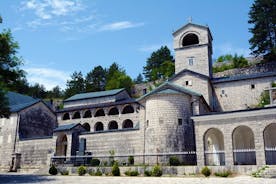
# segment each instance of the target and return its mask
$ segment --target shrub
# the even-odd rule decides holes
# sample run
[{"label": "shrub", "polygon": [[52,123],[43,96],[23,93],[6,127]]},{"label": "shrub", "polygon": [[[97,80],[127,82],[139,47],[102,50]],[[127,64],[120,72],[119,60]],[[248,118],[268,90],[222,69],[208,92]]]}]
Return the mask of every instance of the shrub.
[{"label": "shrub", "polygon": [[100,160],[96,158],[93,158],[91,161],[91,166],[99,166],[100,164]]},{"label": "shrub", "polygon": [[77,173],[78,171],[79,176],[82,176],[86,174],[86,167],[85,166],[82,166],[78,167]]},{"label": "shrub", "polygon": [[206,177],[210,176],[211,174],[211,170],[207,167],[203,167],[201,171],[202,174]]},{"label": "shrub", "polygon": [[112,175],[115,176],[120,176],[120,170],[118,164],[118,162],[114,162],[114,164],[112,168]]},{"label": "shrub", "polygon": [[214,176],[223,177],[227,177],[232,174],[231,171],[225,171],[223,172],[217,172],[213,173],[216,175]]},{"label": "shrub", "polygon": [[125,172],[125,175],[130,176],[138,176],[139,174],[140,173],[136,170],[133,171],[129,170]]},{"label": "shrub", "polygon": [[162,170],[160,166],[158,165],[157,165],[153,167],[152,172],[152,176],[154,176],[158,177],[162,176]]},{"label": "shrub", "polygon": [[57,175],[58,172],[55,166],[53,164],[49,169],[49,174],[53,175]]},{"label": "shrub", "polygon": [[145,176],[151,176],[152,174],[152,172],[148,170],[145,170],[144,173]]},{"label": "shrub", "polygon": [[69,171],[65,169],[63,169],[60,171],[61,175],[69,175]]},{"label": "shrub", "polygon": [[134,165],[134,157],[133,156],[129,156],[128,159],[128,164],[130,165]]},{"label": "shrub", "polygon": [[176,156],[173,156],[169,158],[169,164],[172,166],[179,166],[180,165],[180,161],[179,160]]}]

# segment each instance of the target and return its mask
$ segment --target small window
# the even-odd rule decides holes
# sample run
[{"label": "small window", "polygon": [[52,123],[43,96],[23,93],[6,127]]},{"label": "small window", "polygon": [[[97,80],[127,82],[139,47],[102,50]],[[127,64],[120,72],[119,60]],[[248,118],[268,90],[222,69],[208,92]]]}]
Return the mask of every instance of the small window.
[{"label": "small window", "polygon": [[159,119],[159,124],[163,124],[164,122],[163,118],[161,116]]},{"label": "small window", "polygon": [[146,127],[150,126],[149,125],[149,120],[147,120],[146,123]]},{"label": "small window", "polygon": [[147,93],[147,89],[145,87],[143,90],[143,94],[146,94]]},{"label": "small window", "polygon": [[185,84],[186,86],[189,85],[189,81],[185,81]]},{"label": "small window", "polygon": [[251,84],[251,89],[255,89],[255,84]]},{"label": "small window", "polygon": [[192,86],[192,81],[188,81],[188,85],[191,86]]},{"label": "small window", "polygon": [[221,94],[225,94],[225,91],[223,90],[221,90]]},{"label": "small window", "polygon": [[181,126],[182,124],[182,119],[178,119],[178,125]]},{"label": "small window", "polygon": [[188,60],[188,64],[191,66],[193,66],[194,62],[194,57],[189,57]]}]

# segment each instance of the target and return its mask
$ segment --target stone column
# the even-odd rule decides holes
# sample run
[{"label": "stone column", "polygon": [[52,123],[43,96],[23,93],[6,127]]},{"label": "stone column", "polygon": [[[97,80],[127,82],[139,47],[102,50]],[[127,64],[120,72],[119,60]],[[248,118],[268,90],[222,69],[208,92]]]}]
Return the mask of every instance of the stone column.
[{"label": "stone column", "polygon": [[230,166],[234,165],[233,155],[233,151],[232,134],[232,130],[231,128],[226,126],[223,131],[224,139],[224,143],[225,159],[225,164],[226,166]]},{"label": "stone column", "polygon": [[200,125],[199,127],[198,122],[196,122],[194,123],[195,129],[195,138],[196,146],[197,162],[197,166],[200,166],[201,167],[205,165],[204,158],[204,149],[203,134],[205,134],[200,131]]},{"label": "stone column", "polygon": [[263,128],[261,126],[257,126],[259,127],[253,129],[254,133],[255,146],[256,154],[256,165],[261,166],[266,164],[265,159],[264,141],[263,132]]}]

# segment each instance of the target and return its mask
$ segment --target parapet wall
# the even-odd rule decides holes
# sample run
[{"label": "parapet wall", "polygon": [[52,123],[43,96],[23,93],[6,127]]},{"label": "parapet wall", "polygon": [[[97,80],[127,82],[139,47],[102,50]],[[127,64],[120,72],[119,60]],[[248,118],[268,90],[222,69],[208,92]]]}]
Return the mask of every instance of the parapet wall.
[{"label": "parapet wall", "polygon": [[276,72],[276,61],[272,61],[274,62],[263,63],[259,63],[255,65],[244,68],[239,68],[227,70],[222,72],[214,73],[213,74],[213,78],[216,78],[230,76],[245,75],[261,73],[274,72]]}]

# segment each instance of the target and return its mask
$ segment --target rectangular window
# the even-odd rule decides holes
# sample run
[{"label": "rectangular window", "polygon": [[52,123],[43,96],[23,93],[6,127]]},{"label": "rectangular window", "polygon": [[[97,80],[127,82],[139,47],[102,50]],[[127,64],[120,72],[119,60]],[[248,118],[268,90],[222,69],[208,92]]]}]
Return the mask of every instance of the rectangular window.
[{"label": "rectangular window", "polygon": [[161,116],[159,119],[159,124],[163,124],[164,122],[163,118]]},{"label": "rectangular window", "polygon": [[178,119],[178,125],[181,126],[182,124],[182,119]]},{"label": "rectangular window", "polygon": [[185,81],[185,84],[186,86],[189,85],[189,81]]},{"label": "rectangular window", "polygon": [[251,89],[255,89],[255,84],[251,84]]},{"label": "rectangular window", "polygon": [[225,94],[225,91],[223,90],[221,90],[221,94]]},{"label": "rectangular window", "polygon": [[192,81],[188,81],[188,85],[191,86],[192,86]]},{"label": "rectangular window", "polygon": [[188,60],[189,65],[192,66],[194,63],[194,57],[189,57]]},{"label": "rectangular window", "polygon": [[149,125],[149,120],[147,120],[146,123],[146,127],[150,126]]}]

